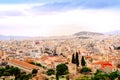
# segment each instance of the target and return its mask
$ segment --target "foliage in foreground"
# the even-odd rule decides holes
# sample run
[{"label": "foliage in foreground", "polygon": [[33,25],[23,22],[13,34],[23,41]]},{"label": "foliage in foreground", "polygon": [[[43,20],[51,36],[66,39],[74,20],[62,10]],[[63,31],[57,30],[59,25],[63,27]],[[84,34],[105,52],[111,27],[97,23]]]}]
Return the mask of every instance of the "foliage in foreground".
[{"label": "foliage in foreground", "polygon": [[[0,77],[5,76],[15,76],[15,80],[30,80],[28,79],[32,78],[33,75],[31,74],[26,74],[26,72],[21,72],[21,70],[17,67],[15,67],[11,66],[11,67],[8,65],[6,65],[5,68],[0,68]],[[33,70],[34,73],[37,73],[36,70]]]},{"label": "foliage in foreground", "polygon": [[97,71],[90,77],[91,76],[82,76],[75,80],[120,80],[120,71],[115,71],[110,73],[106,73],[99,70],[95,70]]},{"label": "foliage in foreground", "polygon": [[48,76],[56,74],[54,73],[56,72],[52,69],[48,69],[48,71],[46,73]]},{"label": "foliage in foreground", "polygon": [[60,64],[56,66],[56,71],[58,72],[55,72],[59,75],[64,75],[68,74],[68,68],[66,64]]},{"label": "foliage in foreground", "polygon": [[83,66],[85,67],[82,67],[82,70],[81,68],[80,73],[87,73],[91,72],[91,69],[87,67]]}]

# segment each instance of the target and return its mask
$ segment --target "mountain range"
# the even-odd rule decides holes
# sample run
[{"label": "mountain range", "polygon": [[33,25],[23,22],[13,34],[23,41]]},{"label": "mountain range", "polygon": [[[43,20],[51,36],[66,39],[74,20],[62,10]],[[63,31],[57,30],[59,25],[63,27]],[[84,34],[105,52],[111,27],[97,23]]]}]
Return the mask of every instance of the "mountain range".
[{"label": "mountain range", "polygon": [[120,30],[116,30],[118,31],[113,31],[104,33],[92,32],[88,31],[84,31],[78,32],[74,34],[71,36],[57,36],[43,37],[35,37],[21,36],[8,36],[0,35],[0,40],[9,40],[13,39],[17,40],[24,39],[35,39],[33,38],[38,39],[58,39],[63,38],[61,39],[68,38],[69,38],[73,36],[84,36],[82,35],[86,36],[84,35],[88,36],[92,36],[96,35],[97,36],[104,35],[108,34],[106,35],[111,34],[120,34]]},{"label": "mountain range", "polygon": [[93,35],[91,36],[95,35],[99,35],[97,36],[101,35],[105,35],[103,33],[93,32],[86,31],[82,31],[74,34],[75,36],[88,35]]}]

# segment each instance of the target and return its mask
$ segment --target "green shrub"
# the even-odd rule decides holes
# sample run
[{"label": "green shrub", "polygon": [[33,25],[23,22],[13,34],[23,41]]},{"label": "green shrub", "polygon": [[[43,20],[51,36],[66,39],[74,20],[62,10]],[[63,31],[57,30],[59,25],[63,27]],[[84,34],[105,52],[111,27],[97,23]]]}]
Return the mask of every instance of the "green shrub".
[{"label": "green shrub", "polygon": [[82,67],[82,70],[81,68],[80,73],[87,73],[91,72],[91,69],[87,67]]},{"label": "green shrub", "polygon": [[55,73],[56,72],[52,69],[47,69],[49,70],[45,73],[50,76],[51,75]]}]

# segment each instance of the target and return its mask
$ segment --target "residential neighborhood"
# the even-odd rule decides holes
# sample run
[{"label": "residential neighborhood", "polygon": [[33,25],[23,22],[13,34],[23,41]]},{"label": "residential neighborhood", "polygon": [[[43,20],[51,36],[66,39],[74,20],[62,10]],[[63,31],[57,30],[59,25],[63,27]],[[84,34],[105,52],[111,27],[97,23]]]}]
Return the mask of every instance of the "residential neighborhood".
[{"label": "residential neighborhood", "polygon": [[0,80],[120,80],[120,0],[0,0]]},{"label": "residential neighborhood", "polygon": [[[31,74],[33,69],[39,70],[38,71],[37,75],[31,78],[34,80],[43,80],[39,78],[39,77],[43,77],[43,79],[49,79],[56,78],[55,74],[51,75],[51,76],[46,74],[47,70],[52,69],[56,71],[56,66],[60,64],[66,64],[68,68],[69,75],[69,79],[72,80],[76,80],[78,76],[79,78],[81,75],[80,70],[82,69],[81,60],[83,56],[85,60],[85,66],[89,68],[90,68],[91,72],[89,73],[91,76],[97,71],[95,70],[99,70],[106,73],[110,73],[116,71],[120,71],[120,67],[117,65],[120,65],[120,50],[118,49],[117,49],[120,45],[120,38],[114,35],[110,36],[112,35],[105,36],[107,35],[104,35],[100,36],[95,36],[87,39],[76,37],[64,39],[59,39],[41,40],[16,40],[4,41],[0,41],[0,56],[1,68],[6,66],[7,65],[16,67],[20,69],[22,73],[23,72],[26,72],[26,74]],[[77,67],[76,64],[77,63],[72,62],[73,56],[73,54],[76,55],[76,51],[78,54],[78,59],[79,63]],[[36,78],[37,78],[39,79],[35,79]]]}]

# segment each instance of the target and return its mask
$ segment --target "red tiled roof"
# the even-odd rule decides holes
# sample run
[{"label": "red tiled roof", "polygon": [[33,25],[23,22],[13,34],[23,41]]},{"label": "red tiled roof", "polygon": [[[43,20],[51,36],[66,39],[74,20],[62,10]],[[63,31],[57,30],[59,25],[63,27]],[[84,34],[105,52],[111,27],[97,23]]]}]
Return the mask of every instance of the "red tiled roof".
[{"label": "red tiled roof", "polygon": [[94,65],[100,65],[98,64],[102,65],[106,65],[109,64],[107,65],[112,64],[107,61],[100,61],[98,62],[91,63]]},{"label": "red tiled roof", "polygon": [[86,58],[91,58],[91,56],[83,56]]},{"label": "red tiled roof", "polygon": [[106,67],[112,67],[113,66],[110,62],[106,61],[98,61],[100,62],[95,62],[91,64],[94,65],[101,65],[101,67],[102,69]]},{"label": "red tiled roof", "polygon": [[24,67],[30,69],[39,69],[39,67],[28,63],[23,61],[13,60],[9,60],[8,62],[16,65]]}]

